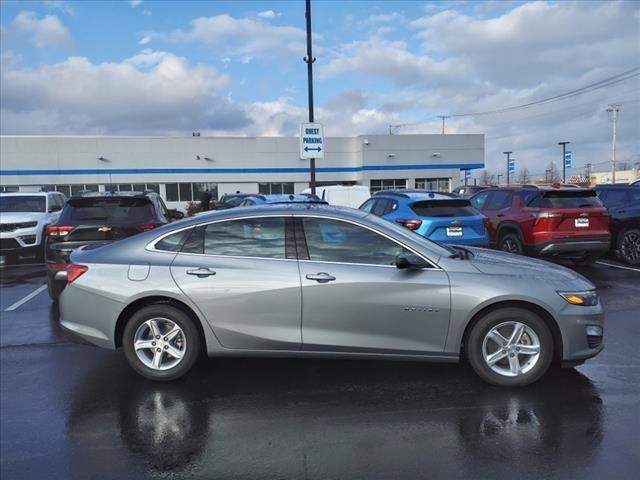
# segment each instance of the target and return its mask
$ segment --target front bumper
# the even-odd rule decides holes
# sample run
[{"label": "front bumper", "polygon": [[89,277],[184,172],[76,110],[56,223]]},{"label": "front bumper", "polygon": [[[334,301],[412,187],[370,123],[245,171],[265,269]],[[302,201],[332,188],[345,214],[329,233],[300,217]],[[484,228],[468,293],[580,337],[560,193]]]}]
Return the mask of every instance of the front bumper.
[{"label": "front bumper", "polygon": [[562,361],[567,364],[576,363],[580,363],[587,359],[592,358],[602,351],[604,347],[603,336],[589,335],[595,329],[587,327],[599,327],[600,331],[604,334],[604,312],[601,303],[591,307],[585,307],[568,304],[559,314],[557,320],[562,332],[563,350]]},{"label": "front bumper", "polygon": [[586,254],[604,254],[609,251],[611,241],[609,236],[605,238],[585,239],[553,239],[549,241],[531,245],[529,248],[533,254],[543,256],[566,256]]},{"label": "front bumper", "polygon": [[38,227],[32,227],[30,228],[23,228],[10,232],[6,232],[0,233],[0,254],[4,254],[17,253],[28,250],[32,250],[41,245],[41,234]]}]

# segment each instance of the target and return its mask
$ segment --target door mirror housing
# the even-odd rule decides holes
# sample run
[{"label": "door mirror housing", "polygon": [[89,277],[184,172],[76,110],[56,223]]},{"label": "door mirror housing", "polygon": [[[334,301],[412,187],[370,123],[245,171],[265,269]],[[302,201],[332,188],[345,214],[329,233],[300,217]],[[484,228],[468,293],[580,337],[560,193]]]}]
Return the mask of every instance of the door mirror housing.
[{"label": "door mirror housing", "polygon": [[396,257],[395,265],[399,269],[419,269],[426,268],[430,266],[427,262],[417,255],[413,254],[401,254]]},{"label": "door mirror housing", "polygon": [[168,211],[168,215],[170,219],[175,220],[183,219],[184,217],[184,213],[176,209],[169,209]]}]

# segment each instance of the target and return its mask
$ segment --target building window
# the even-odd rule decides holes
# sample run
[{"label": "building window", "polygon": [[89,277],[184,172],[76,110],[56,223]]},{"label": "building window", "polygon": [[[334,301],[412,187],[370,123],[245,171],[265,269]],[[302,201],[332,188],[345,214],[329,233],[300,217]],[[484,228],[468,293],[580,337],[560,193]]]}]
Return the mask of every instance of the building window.
[{"label": "building window", "polygon": [[165,185],[166,201],[171,202],[175,202],[179,201],[181,202],[198,201],[200,195],[203,191],[208,190],[213,198],[217,200],[218,196],[218,187],[216,183],[173,183]]},{"label": "building window", "polygon": [[451,178],[416,178],[415,181],[415,188],[429,191],[444,192],[450,192],[451,186]]},{"label": "building window", "polygon": [[294,194],[294,183],[290,182],[285,183],[259,183],[259,194]]},{"label": "building window", "polygon": [[407,189],[407,179],[372,179],[370,182],[370,190],[372,193],[383,190],[400,189]]},{"label": "building window", "polygon": [[0,186],[0,192],[6,193],[11,192],[18,192],[19,190],[19,186],[9,185],[11,186]]}]

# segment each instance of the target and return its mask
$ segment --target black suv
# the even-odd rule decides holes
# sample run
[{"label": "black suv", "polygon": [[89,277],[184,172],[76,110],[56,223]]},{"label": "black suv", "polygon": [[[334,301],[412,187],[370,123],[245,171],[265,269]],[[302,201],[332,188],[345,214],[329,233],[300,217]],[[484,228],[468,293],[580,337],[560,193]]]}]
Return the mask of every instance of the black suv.
[{"label": "black suv", "polygon": [[185,216],[182,212],[167,209],[160,196],[154,192],[146,191],[144,192],[92,192],[70,198],[63,209],[57,223],[47,226],[45,242],[45,255],[49,294],[53,300],[57,299],[66,285],[66,279],[56,279],[56,273],[66,269],[72,251],[80,247],[110,243],[163,225]]},{"label": "black suv", "polygon": [[617,250],[618,255],[622,260],[631,265],[640,265],[640,186],[624,185],[597,185],[595,189],[599,198],[609,212],[610,218],[610,226],[612,237],[612,248]]}]

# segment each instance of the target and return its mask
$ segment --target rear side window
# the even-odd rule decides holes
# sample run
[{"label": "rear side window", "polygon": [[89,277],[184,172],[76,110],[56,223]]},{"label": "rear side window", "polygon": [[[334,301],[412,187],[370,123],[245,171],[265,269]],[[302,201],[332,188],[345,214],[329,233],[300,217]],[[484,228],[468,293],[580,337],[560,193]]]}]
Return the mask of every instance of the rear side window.
[{"label": "rear side window", "polygon": [[372,213],[375,215],[380,216],[384,215],[389,204],[390,200],[382,198],[376,200],[376,202],[373,208]]},{"label": "rear side window", "polygon": [[204,254],[213,255],[270,258],[285,258],[285,218],[249,218],[208,224],[204,230]]},{"label": "rear side window", "polygon": [[605,190],[600,192],[598,196],[603,204],[608,207],[613,207],[622,205],[627,203],[627,192],[624,190]]},{"label": "rear side window", "polygon": [[532,191],[523,191],[521,192],[517,192],[516,195],[522,199],[524,205],[527,206],[536,206],[537,201],[538,197],[538,192]]},{"label": "rear side window", "polygon": [[591,190],[578,191],[574,190],[560,190],[558,191],[553,191],[545,192],[541,200],[540,205],[543,208],[575,208],[598,207],[602,207],[602,203],[598,198],[595,191]]},{"label": "rear side window", "polygon": [[454,199],[450,200],[441,200],[419,201],[412,204],[411,208],[418,216],[429,217],[445,217],[468,216],[477,215],[478,213],[471,205],[470,201],[465,199]]},{"label": "rear side window", "polygon": [[176,252],[180,251],[186,239],[189,235],[193,229],[188,229],[167,236],[155,243],[154,249],[170,252]]},{"label": "rear side window", "polygon": [[149,199],[142,197],[83,197],[68,201],[66,207],[61,214],[60,223],[68,225],[91,224],[138,224],[155,220],[155,213],[153,205]]}]

